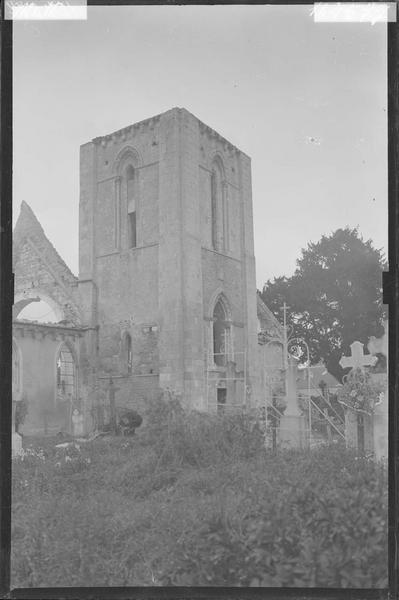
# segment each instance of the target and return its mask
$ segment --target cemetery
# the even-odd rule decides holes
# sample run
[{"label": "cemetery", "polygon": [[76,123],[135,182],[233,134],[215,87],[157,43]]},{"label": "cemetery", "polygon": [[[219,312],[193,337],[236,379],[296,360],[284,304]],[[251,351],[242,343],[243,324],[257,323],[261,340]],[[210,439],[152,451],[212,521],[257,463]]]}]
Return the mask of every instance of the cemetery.
[{"label": "cemetery", "polygon": [[[191,363],[185,355],[186,373],[174,372],[173,351],[182,352],[184,343],[162,346],[162,327],[133,319],[121,319],[111,325],[92,328],[77,320],[78,304],[65,304],[71,314],[58,323],[40,323],[19,318],[19,312],[39,291],[22,292],[16,302],[17,317],[14,322],[12,441],[13,465],[12,540],[12,587],[93,586],[230,586],[376,588],[387,587],[388,485],[388,365],[387,322],[383,336],[353,334],[339,360],[341,380],[328,371],[324,360],[311,359],[310,342],[286,321],[294,310],[278,304],[271,311],[253,287],[247,298],[251,311],[247,324],[252,337],[245,351],[239,350],[245,322],[234,316],[232,281],[224,284],[227,292],[213,281],[203,322],[202,355]],[[17,224],[17,248],[23,264],[16,280],[21,290],[30,276],[26,250],[33,237],[49,255],[49,264],[58,263],[71,279],[30,209],[26,205]],[[94,349],[98,342],[108,354],[100,360]],[[203,310],[191,305],[194,324]],[[356,237],[356,232],[338,230],[335,235]],[[219,281],[224,277],[222,265],[212,276]],[[189,321],[185,334],[194,349]]]},{"label": "cemetery", "polygon": [[[278,404],[283,412],[275,433],[276,445],[270,444],[270,412],[265,422],[248,412],[226,413],[216,416],[184,409],[179,397],[171,392],[149,404],[142,424],[136,415],[113,416],[115,429],[98,437],[82,436],[77,414],[75,435],[65,442],[52,438],[28,438],[13,460],[13,586],[20,587],[99,585],[275,586],[316,587],[387,587],[387,427],[386,374],[370,374],[374,361],[359,342],[353,342],[350,356],[341,358],[345,366],[351,368],[338,394],[344,410],[344,438],[334,431],[334,421],[327,416],[322,444],[320,438],[309,439],[306,402],[301,404],[297,387],[297,361],[291,355],[287,362],[287,397]],[[135,430],[124,436],[116,425]],[[111,406],[116,385],[112,384],[109,391]]]}]

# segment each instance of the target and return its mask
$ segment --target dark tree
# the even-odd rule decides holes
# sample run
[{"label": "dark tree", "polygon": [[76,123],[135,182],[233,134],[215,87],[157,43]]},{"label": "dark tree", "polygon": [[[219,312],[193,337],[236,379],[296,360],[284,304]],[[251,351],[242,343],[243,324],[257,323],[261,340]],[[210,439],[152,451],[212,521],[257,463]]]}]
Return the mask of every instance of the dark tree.
[{"label": "dark tree", "polygon": [[349,345],[356,340],[366,343],[371,335],[379,337],[383,334],[382,321],[386,318],[382,300],[382,272],[386,266],[382,251],[373,248],[371,240],[364,241],[357,230],[348,228],[338,230],[328,236],[323,236],[318,243],[310,243],[306,249],[302,249],[302,256],[297,261],[297,269],[292,277],[279,277],[266,283],[261,294],[263,300],[281,322],[283,321],[283,302],[287,303],[287,324],[291,325],[295,335],[303,337],[309,345],[312,365],[323,360],[329,372],[341,380],[345,372],[339,365],[340,356],[349,352]]}]

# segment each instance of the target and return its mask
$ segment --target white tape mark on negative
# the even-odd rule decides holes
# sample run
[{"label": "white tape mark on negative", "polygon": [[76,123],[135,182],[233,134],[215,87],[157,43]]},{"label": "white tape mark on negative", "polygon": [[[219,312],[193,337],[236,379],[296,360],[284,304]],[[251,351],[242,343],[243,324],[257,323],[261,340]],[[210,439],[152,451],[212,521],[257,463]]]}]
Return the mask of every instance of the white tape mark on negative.
[{"label": "white tape mark on negative", "polygon": [[12,20],[87,20],[87,5],[86,0],[49,0],[45,1],[37,0],[33,1],[27,0],[6,0],[5,5],[5,19]]},{"label": "white tape mark on negative", "polygon": [[324,23],[331,22],[336,22],[369,23],[373,25],[376,23],[396,22],[396,3],[392,2],[384,3],[354,3],[350,2],[346,3],[339,3],[315,3],[312,12],[314,18],[314,22]]}]

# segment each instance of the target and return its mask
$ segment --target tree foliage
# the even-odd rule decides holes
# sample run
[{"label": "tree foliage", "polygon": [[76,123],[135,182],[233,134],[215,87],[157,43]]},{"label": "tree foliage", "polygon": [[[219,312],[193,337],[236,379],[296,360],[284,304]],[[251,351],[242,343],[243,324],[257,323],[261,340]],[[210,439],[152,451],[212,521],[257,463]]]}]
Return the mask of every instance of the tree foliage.
[{"label": "tree foliage", "polygon": [[297,261],[297,267],[292,277],[279,277],[267,281],[261,294],[263,300],[282,323],[283,317],[283,305],[285,301],[288,306],[287,322],[293,329],[295,335],[303,337],[309,345],[311,361],[314,365],[322,360],[331,373],[341,381],[344,371],[339,364],[341,356],[350,352],[350,344],[357,339],[366,344],[370,336],[380,337],[383,331],[382,325],[385,315],[382,299],[382,272],[386,266],[382,251],[374,248],[370,239],[365,242],[356,229],[346,228],[337,230],[328,236],[323,235],[319,242],[309,244]]}]

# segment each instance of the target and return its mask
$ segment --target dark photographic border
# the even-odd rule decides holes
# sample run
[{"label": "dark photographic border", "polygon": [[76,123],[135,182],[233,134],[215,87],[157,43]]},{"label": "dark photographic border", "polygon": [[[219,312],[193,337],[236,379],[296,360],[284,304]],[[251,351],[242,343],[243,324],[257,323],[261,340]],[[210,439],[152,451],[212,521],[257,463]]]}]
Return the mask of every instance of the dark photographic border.
[{"label": "dark photographic border", "polygon": [[[399,390],[398,348],[399,268],[399,246],[397,238],[399,229],[399,147],[398,143],[399,121],[399,27],[396,22],[387,22],[388,94],[388,224],[389,238],[388,249],[389,271],[383,274],[383,302],[389,305],[389,507],[388,512],[389,534],[389,589],[253,588],[120,587],[28,588],[10,590],[11,504],[11,393],[12,384],[11,371],[13,281],[12,264],[12,36],[13,24],[11,20],[4,20],[4,2],[1,6],[1,152],[0,181],[1,185],[0,226],[0,473],[0,598],[43,599],[73,598],[142,599],[159,598],[172,600],[194,598],[202,599],[225,598],[294,598],[298,600],[330,598],[365,599],[395,598],[399,594],[398,583],[399,547],[397,537],[399,533],[398,520],[398,472],[399,412],[395,406],[396,397]],[[295,0],[268,2],[257,0],[223,0],[195,2],[172,0],[159,1],[153,0],[129,1],[88,0],[88,6],[147,5],[211,5],[258,4],[281,5],[312,4]]]}]

